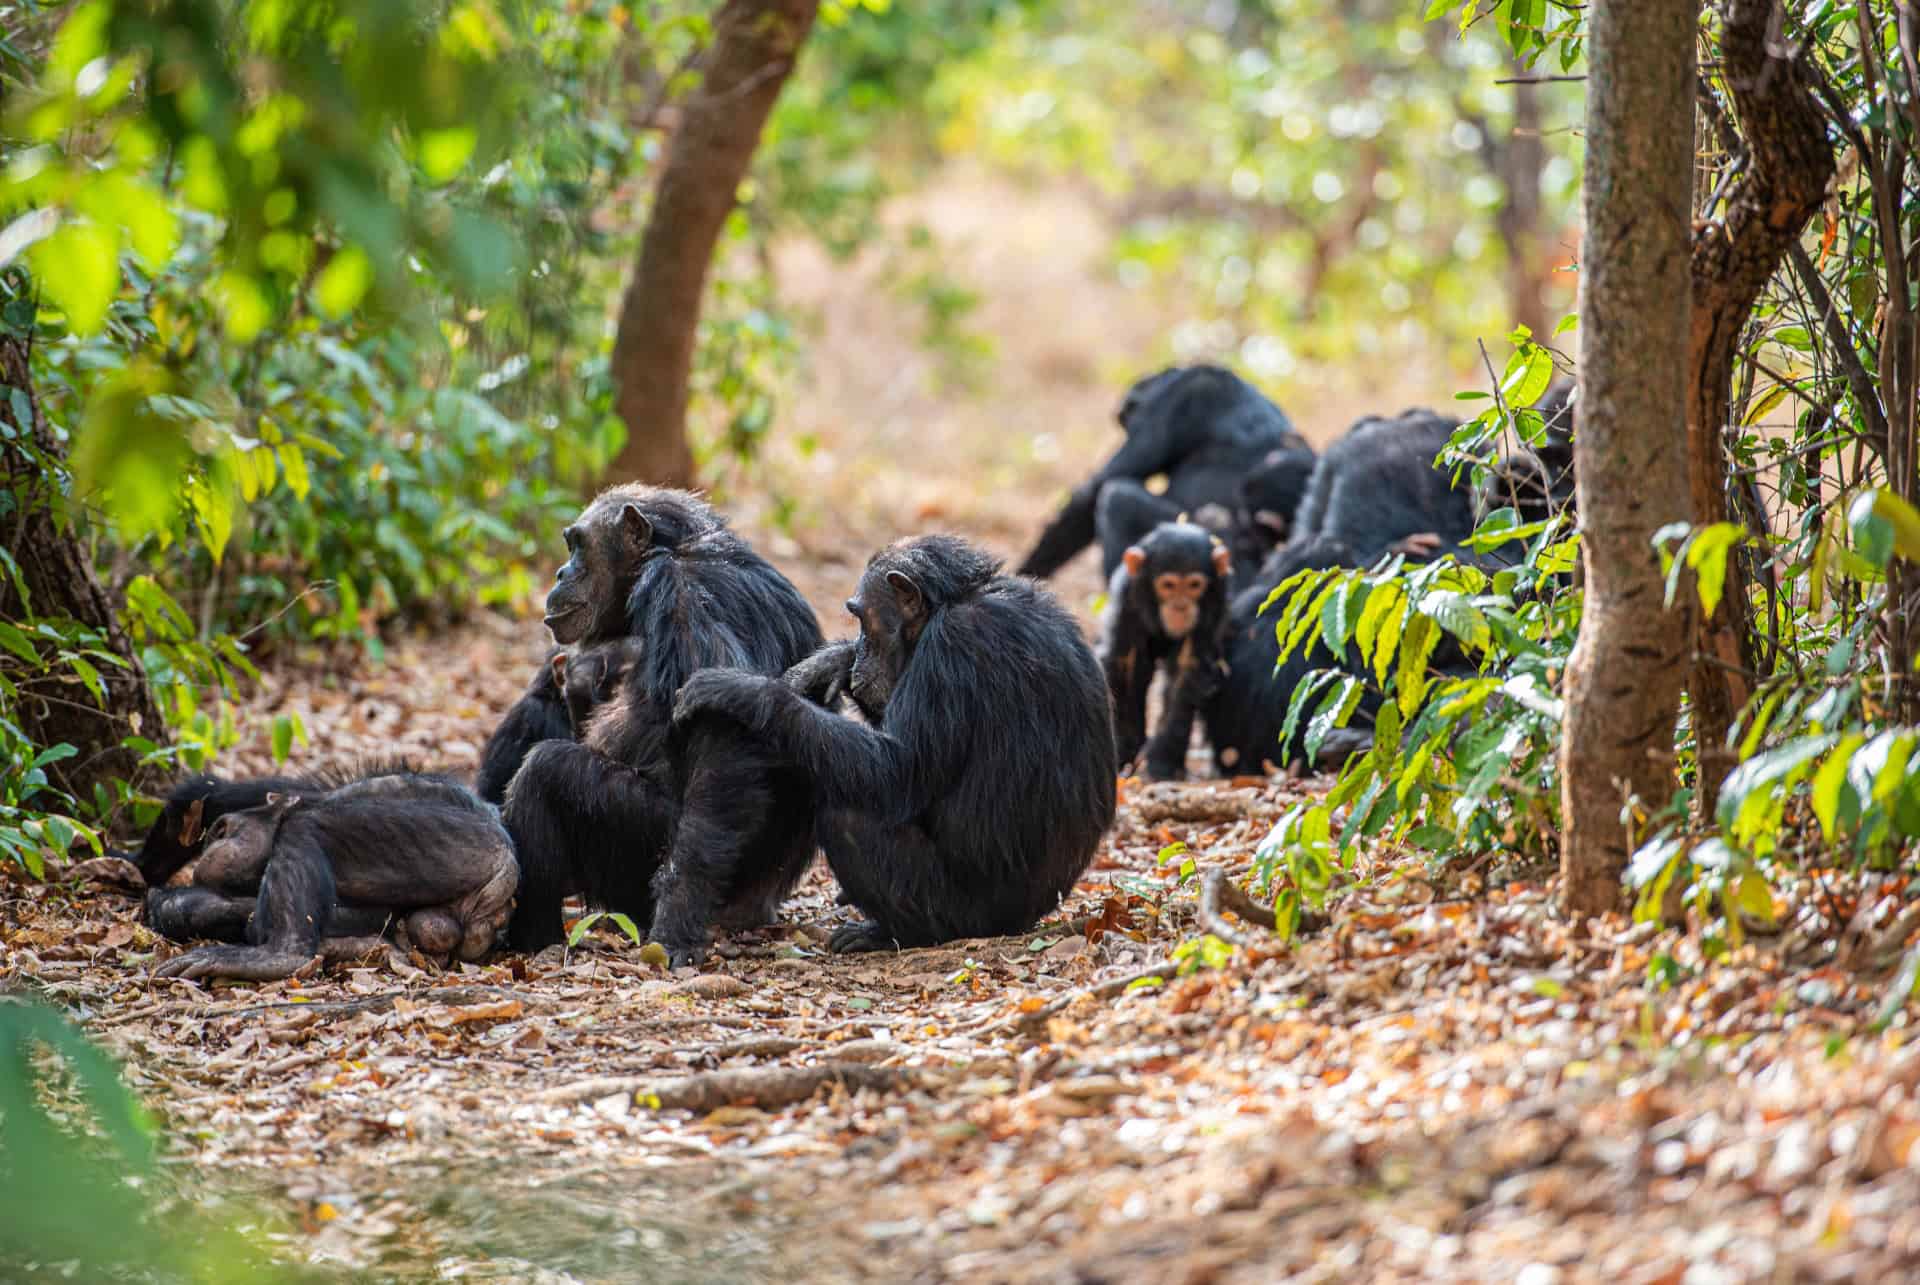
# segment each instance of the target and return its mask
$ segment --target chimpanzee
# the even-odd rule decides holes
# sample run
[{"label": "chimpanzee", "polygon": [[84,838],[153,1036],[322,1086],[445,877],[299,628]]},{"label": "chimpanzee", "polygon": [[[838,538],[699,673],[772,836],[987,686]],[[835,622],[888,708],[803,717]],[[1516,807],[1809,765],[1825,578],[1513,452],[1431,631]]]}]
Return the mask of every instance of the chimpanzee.
[{"label": "chimpanzee", "polygon": [[[1235,596],[1230,607],[1226,640],[1227,676],[1201,707],[1202,721],[1220,774],[1257,773],[1266,762],[1284,766],[1302,757],[1306,719],[1299,720],[1294,737],[1283,745],[1281,739],[1295,688],[1314,670],[1343,667],[1359,672],[1349,656],[1331,656],[1321,644],[1296,647],[1283,665],[1279,663],[1280,644],[1275,627],[1277,607],[1262,615],[1261,608],[1274,588],[1300,571],[1360,565],[1349,549],[1333,539],[1295,540],[1274,553],[1258,580]],[[1321,762],[1343,756],[1368,738],[1358,733],[1330,738],[1321,748]],[[1365,724],[1378,704],[1378,692],[1367,690],[1357,716]]]},{"label": "chimpanzee", "polygon": [[827,712],[781,681],[735,670],[707,670],[692,676],[675,701],[675,725],[686,729],[717,718],[732,720],[780,762],[798,766],[811,789],[819,843],[849,900],[870,918],[833,934],[835,952],[918,945],[1025,930],[1055,906],[1084,870],[1114,817],[1117,766],[1109,701],[1099,666],[1073,618],[1032,581],[1002,575],[998,562],[954,536],[933,535],[897,542],[873,556],[847,609],[861,625],[848,676],[848,691],[865,722]]},{"label": "chimpanzee", "polygon": [[[1365,416],[1321,454],[1296,515],[1290,543],[1303,546],[1314,540],[1334,540],[1362,567],[1393,551],[1422,557],[1458,549],[1475,525],[1470,487],[1455,484],[1451,469],[1434,464],[1460,422],[1423,409],[1410,409],[1395,417]],[[1260,579],[1277,583],[1271,568]]]},{"label": "chimpanzee", "polygon": [[[1111,582],[1101,632],[1100,658],[1113,700],[1118,762],[1130,765],[1146,742],[1146,770],[1152,780],[1177,779],[1182,775],[1196,712],[1222,685],[1231,557],[1227,548],[1205,528],[1192,523],[1166,523],[1126,550]],[[1166,704],[1159,731],[1146,741],[1147,696],[1157,668],[1164,666],[1168,673]]]},{"label": "chimpanzee", "polygon": [[[698,497],[684,491],[631,484],[605,490],[563,534],[570,555],[547,598],[545,622],[559,646],[588,646],[631,635],[650,640],[671,625],[657,619],[641,583],[644,564],[688,547],[702,560],[723,562],[730,547],[746,550],[746,558],[725,591],[737,620],[760,616],[776,637],[769,639],[789,662],[805,655],[819,640],[817,623],[796,590],[727,529],[724,517]],[[569,738],[566,702],[549,661],[541,664],[526,694],[510,710],[489,740],[475,786],[485,800],[498,803],[529,750],[540,741]],[[684,654],[661,655],[656,647],[647,663],[657,679],[676,676]]]},{"label": "chimpanzee", "polygon": [[317,772],[268,776],[244,780],[229,780],[203,773],[183,779],[170,790],[159,816],[153,821],[138,853],[113,853],[135,863],[149,888],[164,885],[176,872],[200,856],[210,829],[224,815],[261,806],[269,793],[318,794],[368,775],[411,770],[405,760],[377,760],[346,769],[323,769]]},{"label": "chimpanzee", "polygon": [[189,886],[150,889],[146,913],[153,928],[170,937],[216,936],[247,943],[200,947],[169,960],[156,971],[158,976],[262,981],[288,977],[312,960],[325,940],[373,936],[396,921],[412,945],[428,953],[478,960],[494,947],[508,922],[519,874],[511,843],[493,808],[451,777],[409,772],[381,772],[312,796],[272,792],[260,807],[225,814],[213,824]]},{"label": "chimpanzee", "polygon": [[562,692],[571,740],[584,739],[587,727],[595,711],[610,701],[618,691],[625,674],[638,663],[645,647],[641,639],[628,637],[590,646],[556,649],[549,659],[555,686]]},{"label": "chimpanzee", "polygon": [[[823,643],[816,618],[800,593],[705,504],[687,493],[623,486],[601,494],[564,533],[571,554],[547,600],[547,623],[562,646],[633,636],[640,642],[614,694],[589,722],[584,743],[552,739],[531,748],[508,790],[503,815],[522,864],[521,890],[510,933],[515,947],[531,950],[563,940],[562,902],[569,893],[582,892],[591,903],[649,922],[653,913],[652,879],[673,837],[683,786],[668,737],[672,696],[694,670],[718,664],[778,675],[815,651]],[[788,772],[777,783],[781,805],[806,796],[796,777]]]},{"label": "chimpanzee", "polygon": [[[1303,458],[1310,467],[1312,451],[1279,408],[1232,372],[1216,366],[1198,365],[1161,371],[1137,381],[1122,403],[1118,416],[1127,439],[1111,459],[1073,492],[1019,569],[1019,574],[1046,578],[1092,541],[1101,544],[1104,575],[1111,577],[1125,549],[1158,524],[1213,504],[1236,509],[1240,483],[1275,451],[1294,452],[1289,461],[1297,468]],[[1162,473],[1168,478],[1164,494],[1153,495],[1143,483]]]}]

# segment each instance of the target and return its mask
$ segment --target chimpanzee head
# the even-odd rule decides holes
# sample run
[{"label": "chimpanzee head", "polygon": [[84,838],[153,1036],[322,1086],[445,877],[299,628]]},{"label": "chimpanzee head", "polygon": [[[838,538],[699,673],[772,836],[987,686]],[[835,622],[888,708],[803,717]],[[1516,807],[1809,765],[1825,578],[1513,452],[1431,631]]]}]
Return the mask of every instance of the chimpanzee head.
[{"label": "chimpanzee head", "polygon": [[1170,367],[1142,377],[1129,387],[1117,412],[1117,419],[1124,432],[1131,435],[1139,425],[1139,416],[1143,408],[1183,373],[1182,368]]},{"label": "chimpanzee head", "polygon": [[1258,533],[1266,548],[1276,547],[1288,539],[1293,519],[1303,498],[1316,461],[1315,453],[1308,447],[1291,447],[1270,451],[1255,470],[1242,479],[1237,489],[1243,525]]},{"label": "chimpanzee head", "polygon": [[1513,507],[1520,523],[1542,522],[1559,510],[1549,471],[1540,457],[1532,450],[1520,446],[1496,458],[1489,466],[1474,494],[1474,517],[1476,524],[1492,512],[1502,508]]},{"label": "chimpanzee head", "polygon": [[578,739],[595,709],[611,698],[624,676],[639,661],[644,649],[640,638],[626,637],[601,644],[558,651],[550,658],[555,684],[563,693],[573,734]]},{"label": "chimpanzee head", "polygon": [[1163,523],[1122,554],[1137,608],[1147,613],[1169,639],[1184,639],[1200,622],[1207,609],[1224,598],[1226,577],[1231,565],[1229,549],[1203,527],[1189,522]]},{"label": "chimpanzee head", "polygon": [[978,592],[999,573],[999,563],[955,536],[932,535],[896,542],[872,556],[856,593],[845,605],[862,629],[849,676],[848,693],[869,721],[877,723],[927,627],[941,611]]},{"label": "chimpanzee head", "polygon": [[215,886],[256,881],[272,850],[284,819],[301,801],[301,796],[294,794],[268,793],[265,805],[222,815],[207,829],[205,847],[200,856],[195,878],[197,882]]},{"label": "chimpanzee head", "polygon": [[561,646],[625,635],[629,595],[642,563],[656,552],[674,550],[689,539],[724,524],[710,507],[690,493],[635,484],[612,488],[599,495],[563,533],[570,557],[558,572],[545,604],[545,623]]}]

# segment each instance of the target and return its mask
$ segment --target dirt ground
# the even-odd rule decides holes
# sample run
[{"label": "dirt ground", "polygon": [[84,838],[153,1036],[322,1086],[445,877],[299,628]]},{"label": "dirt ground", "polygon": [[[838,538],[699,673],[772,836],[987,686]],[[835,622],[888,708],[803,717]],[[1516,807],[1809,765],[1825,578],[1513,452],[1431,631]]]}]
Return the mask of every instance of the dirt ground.
[{"label": "dirt ground", "polygon": [[[852,958],[827,956],[821,943],[843,916],[824,870],[812,873],[777,928],[724,941],[706,971],[667,975],[604,926],[576,948],[442,972],[393,954],[300,982],[212,989],[149,977],[170,950],[138,924],[137,902],[104,889],[0,882],[0,986],[32,986],[76,1014],[165,1123],[182,1178],[264,1197],[289,1255],[368,1279],[579,1281],[1594,1281],[1901,1280],[1920,1272],[1920,1061],[1905,1016],[1869,1035],[1886,975],[1842,967],[1796,928],[1708,963],[1694,937],[1611,921],[1568,923],[1551,914],[1542,870],[1499,864],[1436,875],[1416,859],[1378,853],[1375,887],[1289,949],[1252,925],[1229,928],[1248,945],[1222,967],[1172,976],[1169,953],[1200,932],[1195,884],[1209,871],[1243,872],[1275,817],[1315,781],[1124,784],[1120,824],[1062,911],[1027,936]],[[1112,445],[1111,409],[1129,375],[1164,358],[1165,306],[1122,290],[1101,270],[1099,221],[1070,198],[967,177],[968,200],[937,188],[920,209],[950,243],[950,269],[985,295],[980,322],[1001,337],[994,385],[966,399],[940,394],[909,343],[899,304],[864,273],[792,251],[782,277],[817,318],[808,381],[786,413],[820,448],[775,456],[772,482],[803,498],[795,524],[777,531],[754,496],[728,497],[744,528],[807,591],[833,634],[864,553],[894,534],[950,526],[1013,554],[1072,478]],[[467,767],[538,655],[537,628],[490,615],[443,636],[396,638],[383,668],[280,665],[246,701],[248,738],[226,766],[263,769],[269,716],[297,710],[311,735],[301,766],[397,751]],[[1871,927],[1899,890],[1812,880],[1785,893],[1784,922]],[[1330,397],[1295,417],[1324,439],[1356,408]],[[1082,608],[1099,587],[1084,558],[1061,581],[1064,598]],[[1196,860],[1193,880],[1157,855],[1176,841]]]}]

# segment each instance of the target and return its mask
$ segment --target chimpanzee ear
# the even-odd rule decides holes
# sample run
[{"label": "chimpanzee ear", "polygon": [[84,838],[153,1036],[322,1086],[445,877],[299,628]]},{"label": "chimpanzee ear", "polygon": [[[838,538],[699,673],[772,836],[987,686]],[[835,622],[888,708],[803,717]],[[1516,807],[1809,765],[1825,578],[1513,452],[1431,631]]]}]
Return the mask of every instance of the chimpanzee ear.
[{"label": "chimpanzee ear", "polygon": [[1217,541],[1212,546],[1212,562],[1216,573],[1221,576],[1225,576],[1229,573],[1231,565],[1231,554],[1225,545]]},{"label": "chimpanzee ear", "polygon": [[1274,533],[1281,538],[1285,538],[1289,530],[1289,521],[1285,516],[1275,511],[1262,509],[1255,512],[1252,518],[1256,524]]},{"label": "chimpanzee ear", "polygon": [[622,531],[628,541],[637,549],[645,550],[652,544],[653,527],[651,522],[637,505],[629,503],[624,505],[620,513],[619,520]]},{"label": "chimpanzee ear", "polygon": [[1147,556],[1143,548],[1136,545],[1126,549],[1123,554],[1122,561],[1129,575],[1136,576],[1140,575],[1145,565]]},{"label": "chimpanzee ear", "polygon": [[297,794],[286,794],[275,792],[269,792],[265,798],[266,805],[277,810],[284,811],[298,805],[301,801],[301,796]]},{"label": "chimpanzee ear", "polygon": [[912,620],[924,615],[925,607],[924,596],[919,586],[911,577],[901,571],[888,571],[886,581],[901,611]]}]

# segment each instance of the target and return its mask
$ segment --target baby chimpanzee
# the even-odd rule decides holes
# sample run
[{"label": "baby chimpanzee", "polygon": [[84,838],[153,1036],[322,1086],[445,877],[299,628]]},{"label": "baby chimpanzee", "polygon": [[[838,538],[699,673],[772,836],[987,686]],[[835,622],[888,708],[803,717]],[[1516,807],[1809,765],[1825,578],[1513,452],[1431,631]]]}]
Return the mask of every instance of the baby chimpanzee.
[{"label": "baby chimpanzee", "polygon": [[549,659],[554,686],[562,693],[571,735],[574,740],[584,739],[586,728],[594,712],[614,698],[625,675],[644,656],[644,642],[636,637],[626,637],[599,644],[557,649]]},{"label": "baby chimpanzee", "polygon": [[159,976],[265,981],[290,976],[315,958],[325,941],[376,936],[395,923],[422,952],[474,960],[486,955],[506,928],[519,875],[511,843],[492,808],[451,778],[410,772],[389,772],[365,777],[314,797],[272,793],[261,807],[224,814],[209,829],[190,886],[153,888],[148,894],[147,918],[156,931],[179,940],[208,936],[247,943],[203,947],[170,959],[156,971]]},{"label": "baby chimpanzee", "polygon": [[[696,672],[679,691],[673,721],[683,733],[718,720],[739,726],[752,748],[798,770],[814,804],[814,832],[849,900],[870,918],[833,935],[835,951],[870,950],[1024,931],[1055,907],[1086,867],[1114,817],[1116,766],[1110,709],[1097,663],[1072,617],[1032,581],[1002,575],[995,561],[953,536],[927,536],[895,543],[873,557],[848,608],[862,628],[845,671],[846,689],[866,722],[833,713],[807,698],[817,686],[831,693],[837,669],[829,648],[818,672],[788,681],[731,668]],[[675,866],[701,857],[676,845]],[[682,837],[696,806],[689,796]]]},{"label": "baby chimpanzee", "polygon": [[1158,732],[1146,743],[1146,773],[1155,780],[1182,778],[1195,716],[1221,687],[1231,559],[1227,547],[1200,525],[1177,522],[1162,524],[1126,551],[1111,581],[1101,636],[1101,660],[1113,701],[1118,757],[1123,766],[1132,762],[1146,739],[1147,697],[1156,669],[1165,664],[1169,678],[1166,706]]}]

